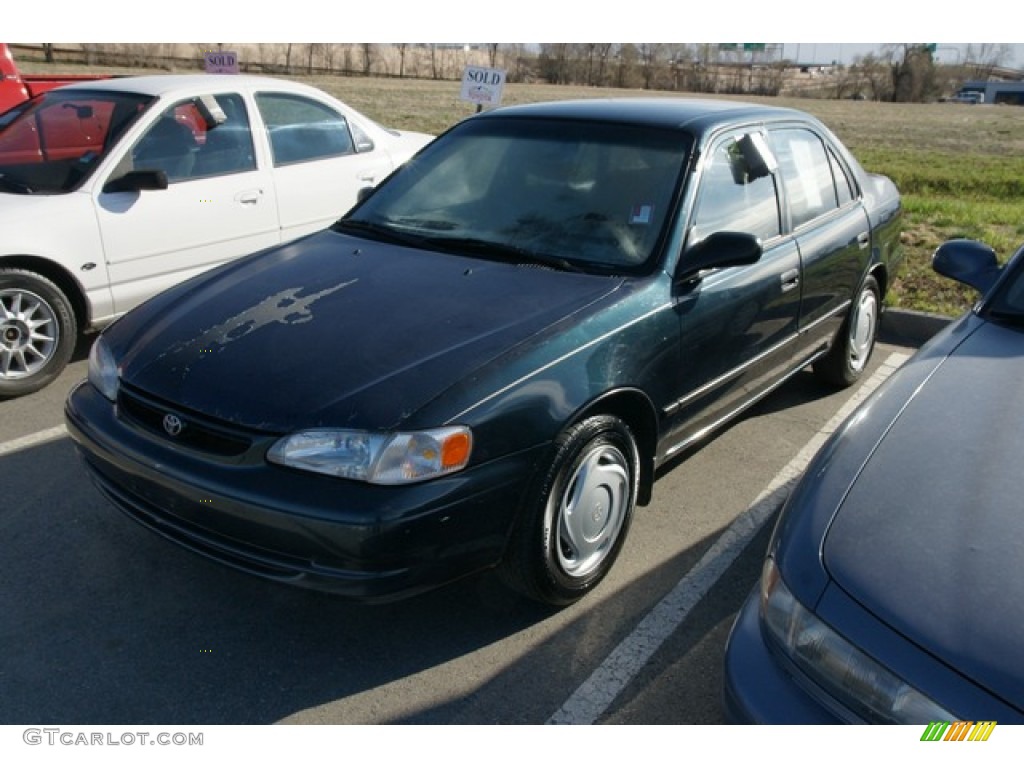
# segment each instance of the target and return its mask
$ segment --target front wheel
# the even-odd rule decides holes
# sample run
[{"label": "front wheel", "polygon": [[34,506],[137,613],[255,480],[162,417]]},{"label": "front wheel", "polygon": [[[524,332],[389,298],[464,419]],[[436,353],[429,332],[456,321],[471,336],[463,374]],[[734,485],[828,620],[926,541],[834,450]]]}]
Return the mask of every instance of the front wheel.
[{"label": "front wheel", "polygon": [[877,337],[881,307],[881,291],[875,278],[869,275],[865,278],[860,291],[829,352],[814,364],[814,372],[827,383],[839,386],[850,386],[858,380],[865,370]]},{"label": "front wheel", "polygon": [[62,291],[51,281],[35,273],[17,269],[0,269],[0,398],[21,396],[43,388],[59,375],[70,359],[76,343],[76,322],[68,301]]},{"label": "front wheel", "polygon": [[564,431],[555,442],[555,456],[551,465],[542,475],[523,512],[501,570],[506,583],[530,597],[553,606],[564,606],[577,601],[595,587],[610,570],[622,547],[631,521],[637,494],[638,453],[632,433],[625,423],[615,417],[603,415],[589,418]]}]

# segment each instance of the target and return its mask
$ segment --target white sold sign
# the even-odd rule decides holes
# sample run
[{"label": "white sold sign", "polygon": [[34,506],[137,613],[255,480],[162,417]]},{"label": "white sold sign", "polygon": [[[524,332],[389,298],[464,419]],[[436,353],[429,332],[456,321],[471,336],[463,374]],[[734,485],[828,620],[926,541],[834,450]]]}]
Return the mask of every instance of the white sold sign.
[{"label": "white sold sign", "polygon": [[505,70],[466,66],[463,75],[460,99],[480,105],[495,105],[500,104],[505,80]]},{"label": "white sold sign", "polygon": [[207,73],[215,73],[238,74],[239,70],[238,58],[235,52],[231,51],[208,51],[204,53],[204,68]]}]

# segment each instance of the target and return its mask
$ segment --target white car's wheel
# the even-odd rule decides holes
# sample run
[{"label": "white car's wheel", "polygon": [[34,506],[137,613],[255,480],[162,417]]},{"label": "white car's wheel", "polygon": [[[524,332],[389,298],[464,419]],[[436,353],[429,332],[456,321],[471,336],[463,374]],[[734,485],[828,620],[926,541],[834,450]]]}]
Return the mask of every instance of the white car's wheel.
[{"label": "white car's wheel", "polygon": [[74,351],[76,336],[76,322],[68,300],[58,287],[48,279],[28,271],[16,269],[1,269],[0,274],[0,397],[12,397],[24,395],[42,389],[61,373]]}]

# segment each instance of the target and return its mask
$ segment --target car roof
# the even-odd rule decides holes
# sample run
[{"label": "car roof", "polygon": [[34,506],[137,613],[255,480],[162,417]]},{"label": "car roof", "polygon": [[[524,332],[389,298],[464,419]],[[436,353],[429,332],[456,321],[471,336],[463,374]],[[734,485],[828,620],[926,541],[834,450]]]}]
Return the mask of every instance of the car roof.
[{"label": "car roof", "polygon": [[173,74],[117,77],[81,82],[63,86],[62,90],[81,90],[129,92],[153,96],[168,96],[180,93],[190,93],[247,89],[266,89],[287,90],[304,93],[323,93],[314,88],[294,81],[275,78],[251,75],[211,74],[193,73],[195,74]]},{"label": "car roof", "polygon": [[498,117],[526,117],[563,119],[630,124],[689,130],[699,134],[730,124],[756,122],[772,119],[797,119],[818,124],[813,117],[798,110],[752,103],[706,98],[642,98],[599,98],[536,103],[504,107],[479,114],[475,118]]}]

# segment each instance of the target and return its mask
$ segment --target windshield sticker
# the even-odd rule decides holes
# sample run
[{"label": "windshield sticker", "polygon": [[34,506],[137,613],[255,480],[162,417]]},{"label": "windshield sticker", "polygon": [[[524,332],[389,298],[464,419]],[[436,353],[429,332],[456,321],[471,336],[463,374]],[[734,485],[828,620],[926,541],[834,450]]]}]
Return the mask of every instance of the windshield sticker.
[{"label": "windshield sticker", "polygon": [[629,220],[629,224],[641,224],[645,225],[650,224],[653,217],[653,212],[654,206],[650,204],[641,204],[633,207]]}]

